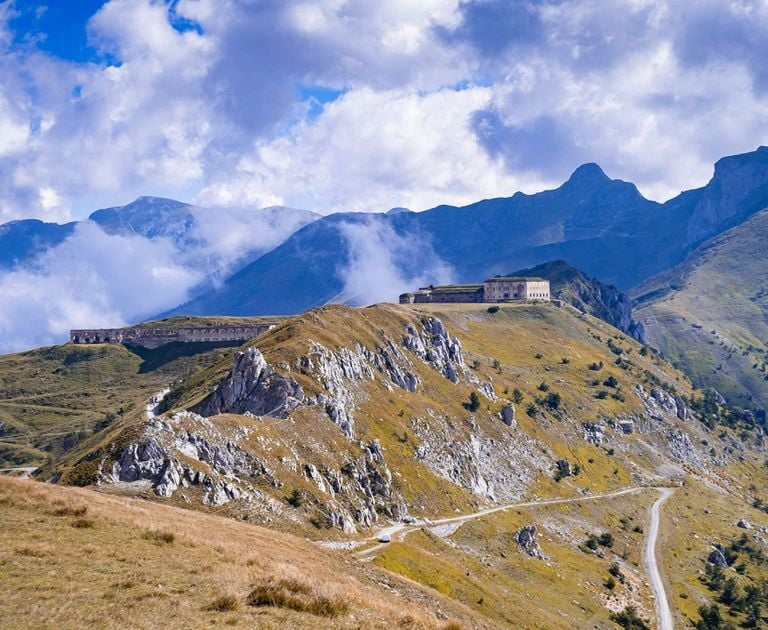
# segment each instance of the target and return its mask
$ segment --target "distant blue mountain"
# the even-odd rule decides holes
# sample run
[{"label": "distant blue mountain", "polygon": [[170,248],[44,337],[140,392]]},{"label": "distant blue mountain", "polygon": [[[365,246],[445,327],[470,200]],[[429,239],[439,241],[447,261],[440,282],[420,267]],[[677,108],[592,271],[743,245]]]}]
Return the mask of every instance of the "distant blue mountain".
[{"label": "distant blue mountain", "polygon": [[[487,276],[562,259],[593,277],[624,290],[681,261],[700,242],[742,221],[768,204],[768,146],[753,152],[721,159],[716,163],[714,176],[705,187],[686,192],[663,204],[645,199],[633,184],[609,178],[597,164],[583,164],[560,188],[530,195],[518,192],[511,197],[485,200],[464,207],[440,206],[420,213],[400,212],[373,215],[359,214],[336,214],[322,218],[296,232],[280,246],[237,272],[222,286],[172,311],[178,314],[290,314],[333,300],[346,299],[344,270],[355,264],[347,236],[350,225],[362,230],[376,230],[386,238],[416,240],[455,270],[455,281],[478,281]],[[402,277],[430,278],[436,256],[418,255],[403,256],[396,261]]]},{"label": "distant blue mountain", "polygon": [[35,219],[27,219],[13,221],[0,225],[0,269],[10,269],[31,260],[49,248],[61,244],[74,230],[76,223],[59,224],[43,222]]},{"label": "distant blue mountain", "polygon": [[[227,269],[233,263],[246,264],[273,248],[299,228],[317,219],[319,215],[307,211],[281,207],[273,207],[262,209],[207,209],[166,198],[143,196],[126,205],[97,210],[89,216],[88,221],[99,225],[104,232],[111,235],[140,236],[151,240],[168,239],[178,248],[181,256],[192,267],[203,265],[218,269]],[[11,269],[30,263],[43,252],[60,244],[74,232],[79,222],[63,224],[47,223],[32,219],[15,221],[0,225],[0,269]]]}]

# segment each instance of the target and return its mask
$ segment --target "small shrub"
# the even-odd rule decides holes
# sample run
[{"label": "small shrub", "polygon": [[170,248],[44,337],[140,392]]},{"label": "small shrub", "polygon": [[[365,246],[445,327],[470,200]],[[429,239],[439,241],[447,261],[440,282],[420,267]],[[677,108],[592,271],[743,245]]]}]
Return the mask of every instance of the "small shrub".
[{"label": "small shrub", "polygon": [[522,393],[519,389],[515,388],[512,393],[512,398],[514,403],[519,404],[523,402],[524,397]]},{"label": "small shrub", "polygon": [[602,546],[609,548],[613,547],[614,541],[614,536],[609,532],[605,532],[600,534],[598,538],[598,543]]},{"label": "small shrub", "polygon": [[568,357],[563,357],[561,360],[561,364],[568,364],[570,363],[570,359],[566,358]]},{"label": "small shrub", "polygon": [[593,550],[597,550],[599,545],[597,537],[591,534],[590,534],[586,541],[585,540],[585,544],[589,549]]},{"label": "small shrub", "polygon": [[471,365],[472,369],[477,370],[481,367],[481,364],[479,360],[477,359],[473,359]]},{"label": "small shrub", "polygon": [[604,390],[600,390],[595,394],[595,398],[600,399],[604,399],[608,398],[609,393]]},{"label": "small shrub", "polygon": [[534,355],[536,359],[542,359],[543,357],[544,356],[540,353],[537,353]]},{"label": "small shrub", "polygon": [[313,588],[294,579],[269,579],[256,586],[247,597],[247,603],[251,606],[257,607],[268,606],[285,608],[318,616],[333,618],[347,613],[349,609],[347,602],[339,597],[331,597],[317,593]]},{"label": "small shrub", "polygon": [[87,512],[87,506],[76,506],[66,505],[64,506],[59,506],[55,508],[52,513],[55,516],[71,516],[80,517],[84,516]]},{"label": "small shrub", "polygon": [[470,394],[470,398],[468,403],[464,403],[464,407],[471,412],[476,412],[480,408],[481,404],[479,397],[477,393],[473,391]]},{"label": "small shrub", "polygon": [[614,590],[616,586],[616,582],[614,578],[610,577],[604,582],[604,586],[609,590]]},{"label": "small shrub", "polygon": [[145,539],[160,544],[169,544],[173,543],[175,539],[175,535],[173,533],[166,530],[146,530],[142,536]]},{"label": "small shrub", "polygon": [[590,364],[589,363],[588,369],[594,371],[598,371],[602,369],[604,365],[602,361],[598,362],[594,362]]},{"label": "small shrub", "polygon": [[633,529],[632,531],[640,534],[644,533],[644,529],[642,526],[638,525],[636,525]]},{"label": "small shrub", "polygon": [[538,413],[538,408],[536,404],[532,402],[528,404],[526,408],[526,412],[528,416],[532,418],[535,417]]},{"label": "small shrub", "polygon": [[498,312],[499,312],[500,308],[499,306],[492,306],[487,309],[487,313],[494,314]]},{"label": "small shrub", "polygon": [[297,508],[301,506],[304,502],[304,497],[300,489],[294,488],[291,494],[285,500],[293,507]]},{"label": "small shrub", "polygon": [[555,392],[551,392],[543,399],[543,403],[549,410],[557,410],[560,406],[562,399],[560,394]]},{"label": "small shrub", "polygon": [[640,617],[639,616],[635,607],[631,605],[629,605],[620,612],[611,614],[611,620],[618,624],[622,628],[625,630],[650,630],[647,622]]},{"label": "small shrub", "polygon": [[79,518],[72,521],[72,526],[79,529],[83,529],[92,528],[95,526],[95,522],[93,519],[85,518]]},{"label": "small shrub", "polygon": [[539,384],[538,389],[539,391],[544,392],[548,392],[550,388],[549,385],[544,382],[543,382]]},{"label": "small shrub", "polygon": [[611,375],[603,381],[603,385],[607,387],[616,388],[618,385],[618,380],[612,375]]},{"label": "small shrub", "polygon": [[240,605],[239,599],[235,595],[227,594],[218,597],[204,609],[208,611],[219,612],[232,612],[238,610]]}]

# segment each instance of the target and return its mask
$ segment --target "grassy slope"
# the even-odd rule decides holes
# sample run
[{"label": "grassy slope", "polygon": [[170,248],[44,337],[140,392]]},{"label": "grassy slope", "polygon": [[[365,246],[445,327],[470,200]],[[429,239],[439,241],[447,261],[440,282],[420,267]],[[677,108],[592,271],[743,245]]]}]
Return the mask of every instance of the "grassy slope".
[{"label": "grassy slope", "polygon": [[636,315],[644,323],[650,342],[694,379],[697,385],[714,387],[735,404],[752,407],[768,407],[768,355],[768,258],[764,255],[768,249],[768,209],[758,213],[743,224],[721,235],[695,252],[687,261],[671,271],[649,281],[633,292],[638,304]]},{"label": "grassy slope", "polygon": [[198,367],[213,363],[231,352],[215,344],[169,344],[156,350],[137,349],[133,351],[118,345],[99,345],[85,346],[67,345],[44,348],[0,357],[0,420],[5,426],[6,435],[0,435],[0,466],[41,465],[48,463],[91,435],[98,423],[108,424],[121,418],[142,418],[147,398],[177,379],[191,375]]},{"label": "grassy slope", "polygon": [[[66,488],[0,477],[0,582],[4,596],[0,600],[0,625],[17,628],[151,627],[182,628],[222,625],[275,628],[358,627],[432,628],[446,625],[433,614],[438,609],[461,624],[474,625],[479,620],[469,611],[443,597],[328,552],[298,538],[243,523],[131,499],[110,497],[88,490]],[[331,618],[278,606],[252,607],[244,602],[255,585],[283,579],[307,588],[309,601],[324,597],[348,611]],[[206,610],[221,596],[232,597],[227,610]]]}]

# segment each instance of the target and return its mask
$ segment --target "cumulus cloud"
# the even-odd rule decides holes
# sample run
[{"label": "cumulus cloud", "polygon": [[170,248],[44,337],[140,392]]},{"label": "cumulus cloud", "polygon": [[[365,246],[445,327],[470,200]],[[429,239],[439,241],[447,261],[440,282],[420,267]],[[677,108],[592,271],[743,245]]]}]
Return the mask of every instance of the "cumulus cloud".
[{"label": "cumulus cloud", "polygon": [[[576,0],[567,3],[556,0],[440,0],[375,2],[371,0],[181,0],[172,3],[149,0],[109,0],[87,25],[90,41],[101,56],[92,61],[75,62],[42,53],[31,38],[22,45],[13,37],[13,13],[24,9],[24,3],[7,1],[0,6],[0,219],[32,216],[61,219],[83,211],[86,200],[111,206],[117,198],[153,193],[196,197],[200,203],[228,206],[283,204],[320,210],[382,210],[398,204],[420,209],[445,202],[457,203],[560,183],[581,161],[598,161],[610,175],[637,182],[644,193],[659,199],[707,181],[713,161],[722,155],[750,150],[764,141],[768,107],[765,55],[768,50],[768,8],[762,0]],[[315,87],[343,95],[333,102],[311,101],[307,96]]]},{"label": "cumulus cloud", "polygon": [[344,283],[342,294],[337,297],[339,301],[359,305],[395,300],[398,295],[414,287],[432,284],[443,284],[453,281],[455,271],[437,256],[429,243],[415,235],[399,235],[387,222],[368,216],[365,221],[341,223],[340,228],[342,236],[346,239],[349,256],[347,263],[336,271]]}]

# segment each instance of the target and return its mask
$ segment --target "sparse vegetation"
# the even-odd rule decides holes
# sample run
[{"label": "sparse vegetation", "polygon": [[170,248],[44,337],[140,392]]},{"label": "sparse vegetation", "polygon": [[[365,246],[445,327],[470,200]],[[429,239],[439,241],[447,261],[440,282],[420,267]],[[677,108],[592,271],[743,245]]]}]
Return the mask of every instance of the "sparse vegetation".
[{"label": "sparse vegetation", "polygon": [[339,597],[330,596],[319,593],[316,588],[295,579],[268,579],[255,586],[246,599],[248,605],[256,607],[269,606],[289,609],[314,615],[333,618],[346,614],[349,610],[349,605],[347,601]]}]

